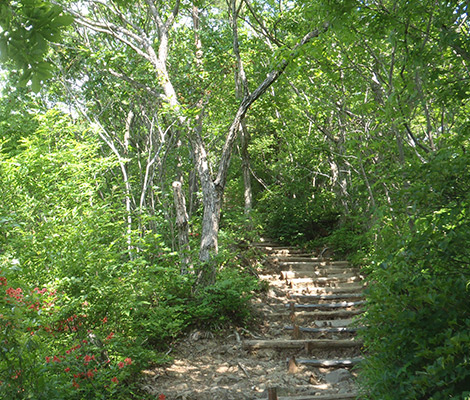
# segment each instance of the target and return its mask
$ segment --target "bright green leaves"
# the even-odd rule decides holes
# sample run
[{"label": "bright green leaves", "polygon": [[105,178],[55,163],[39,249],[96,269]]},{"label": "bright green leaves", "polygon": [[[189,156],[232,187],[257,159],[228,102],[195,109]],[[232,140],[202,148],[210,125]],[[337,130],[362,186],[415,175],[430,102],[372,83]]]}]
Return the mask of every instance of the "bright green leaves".
[{"label": "bright green leaves", "polygon": [[0,60],[13,70],[19,70],[23,72],[20,81],[20,85],[26,85],[30,81],[35,92],[39,91],[43,82],[52,76],[52,65],[45,60],[50,43],[59,41],[62,30],[73,22],[73,16],[64,14],[61,7],[42,0],[24,0],[20,1],[9,1],[0,5],[0,25],[1,29],[0,38]]},{"label": "bright green leaves", "polygon": [[[400,207],[404,217],[407,213],[404,208],[408,207],[408,216],[400,223],[396,218],[391,230],[383,229],[378,233],[386,243],[376,254],[376,266],[371,269],[370,280],[374,282],[369,288],[367,311],[363,320],[369,328],[363,332],[369,355],[363,367],[362,384],[368,391],[370,399],[415,399],[430,398],[435,399],[458,398],[470,376],[468,361],[470,310],[468,306],[470,273],[470,254],[467,244],[470,233],[470,221],[468,213],[470,202],[469,157],[466,153],[444,148],[430,158],[429,163],[404,169],[403,173],[410,185],[400,193],[408,202]],[[409,217],[414,219],[413,226],[407,230],[403,226],[401,235],[396,235],[397,226],[409,223]]]}]

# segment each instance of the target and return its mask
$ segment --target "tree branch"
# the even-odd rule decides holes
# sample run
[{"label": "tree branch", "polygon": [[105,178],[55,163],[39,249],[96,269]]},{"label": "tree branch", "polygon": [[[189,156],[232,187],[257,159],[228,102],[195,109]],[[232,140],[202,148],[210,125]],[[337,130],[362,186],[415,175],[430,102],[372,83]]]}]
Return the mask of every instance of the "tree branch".
[{"label": "tree branch", "polygon": [[227,173],[230,162],[231,151],[238,132],[241,122],[249,108],[259,97],[263,95],[266,91],[282,74],[290,62],[297,54],[298,49],[322,33],[327,31],[329,24],[325,23],[323,28],[312,31],[305,35],[293,48],[288,58],[284,58],[280,61],[275,69],[269,73],[264,81],[250,94],[245,96],[240,105],[230,128],[223,148],[216,179],[215,178],[214,184],[220,188],[224,188],[226,183]]}]

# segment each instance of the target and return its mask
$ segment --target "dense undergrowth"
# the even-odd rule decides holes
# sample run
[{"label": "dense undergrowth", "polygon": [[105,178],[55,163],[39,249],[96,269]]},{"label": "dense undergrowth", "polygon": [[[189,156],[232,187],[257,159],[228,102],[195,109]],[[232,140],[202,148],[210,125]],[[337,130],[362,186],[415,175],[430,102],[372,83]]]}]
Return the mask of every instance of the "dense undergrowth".
[{"label": "dense undergrowth", "polygon": [[[171,344],[192,327],[217,330],[232,324],[246,325],[250,317],[248,301],[258,287],[254,274],[240,265],[231,234],[221,235],[224,250],[215,261],[218,266],[217,280],[213,285],[195,290],[195,274],[180,275],[179,255],[171,251],[167,241],[168,221],[161,215],[144,216],[158,226],[162,234],[132,232],[129,241],[123,221],[120,195],[114,194],[115,198],[105,194],[110,183],[103,176],[117,164],[112,157],[105,158],[100,153],[100,146],[91,133],[69,124],[68,118],[53,112],[38,120],[38,125],[11,150],[0,153],[0,230],[0,399],[120,399],[145,398],[138,388],[139,374],[142,369],[169,360],[165,354]],[[193,233],[190,246],[197,249],[199,236]]]},{"label": "dense undergrowth", "polygon": [[364,391],[370,399],[411,399],[415,400],[434,399],[470,399],[470,330],[470,252],[467,244],[470,236],[469,157],[465,152],[444,150],[435,154],[432,161],[417,168],[403,171],[411,183],[401,194],[402,198],[411,201],[411,208],[399,210],[395,219],[383,220],[378,233],[379,239],[368,270],[369,278],[368,300],[363,322],[369,327],[363,333],[368,356],[361,373]]}]

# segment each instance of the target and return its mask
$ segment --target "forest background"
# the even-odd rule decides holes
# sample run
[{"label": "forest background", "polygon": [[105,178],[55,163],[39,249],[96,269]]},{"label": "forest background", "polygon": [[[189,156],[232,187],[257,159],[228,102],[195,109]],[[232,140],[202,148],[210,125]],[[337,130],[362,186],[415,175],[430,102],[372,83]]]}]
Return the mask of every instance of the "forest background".
[{"label": "forest background", "polygon": [[310,250],[328,246],[364,268],[370,282],[363,337],[368,355],[359,379],[367,399],[464,399],[470,396],[470,309],[469,304],[470,260],[469,81],[470,45],[467,1],[415,0],[193,0],[85,0],[79,1],[7,0],[0,3],[0,52],[4,68],[0,104],[0,287],[0,398],[17,399],[143,398],[137,382],[141,369],[166,360],[165,351],[188,327],[201,326],[213,329],[250,322],[249,299],[259,288],[246,247],[260,232],[280,241],[299,244]]}]

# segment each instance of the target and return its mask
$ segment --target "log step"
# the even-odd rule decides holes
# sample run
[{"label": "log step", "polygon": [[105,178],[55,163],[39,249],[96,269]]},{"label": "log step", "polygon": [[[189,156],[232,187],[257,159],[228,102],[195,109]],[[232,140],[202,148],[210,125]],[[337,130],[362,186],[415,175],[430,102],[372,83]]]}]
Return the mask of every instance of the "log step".
[{"label": "log step", "polygon": [[312,284],[316,284],[343,283],[351,283],[358,282],[362,280],[360,277],[354,276],[349,277],[345,277],[329,276],[331,277],[326,277],[304,278],[294,278],[286,280],[287,284],[298,285]]},{"label": "log step", "polygon": [[284,349],[296,349],[308,347],[308,349],[319,348],[343,348],[358,347],[362,346],[362,341],[356,340],[339,340],[317,339],[302,339],[298,340],[278,339],[272,340],[247,340],[243,342],[243,349],[263,349],[267,348]]},{"label": "log step", "polygon": [[356,399],[358,395],[357,393],[353,392],[349,393],[334,394],[318,395],[307,395],[287,396],[282,396],[278,397],[278,400],[343,400]]},{"label": "log step", "polygon": [[326,260],[325,259],[317,257],[311,254],[296,254],[292,256],[286,255],[287,256],[281,255],[280,255],[273,257],[273,261],[289,263],[294,262],[299,262],[316,263],[323,262]]},{"label": "log step", "polygon": [[271,286],[278,287],[289,290],[291,294],[325,294],[346,293],[361,292],[365,289],[365,285],[362,281],[356,282],[307,282],[301,282],[294,286],[285,288],[286,283],[289,287],[289,282],[292,280],[284,281],[281,280],[277,281],[271,281]]},{"label": "log step", "polygon": [[356,307],[360,305],[362,305],[366,303],[365,301],[357,301],[355,302],[346,302],[332,303],[318,304],[287,304],[284,306],[291,308],[292,306],[293,305],[295,309],[318,309],[325,308],[330,309],[339,308]]},{"label": "log step", "polygon": [[336,268],[329,270],[325,269],[309,270],[299,270],[295,271],[291,270],[284,270],[280,272],[280,279],[305,278],[326,277],[330,276],[335,277],[341,277],[345,278],[356,277],[358,276],[357,272],[350,268],[341,270],[341,269]]},{"label": "log step", "polygon": [[[319,295],[328,295],[350,293],[363,293],[364,288],[365,286],[361,284],[360,285],[356,284],[350,285],[344,285],[340,287],[316,287],[298,288],[298,290],[302,290],[301,294],[314,295],[318,296]],[[300,293],[292,293],[289,295],[295,295]]]},{"label": "log step", "polygon": [[[355,327],[323,327],[317,328],[303,327],[299,327],[299,330],[303,332],[312,333],[353,333],[355,332],[359,329]],[[292,330],[295,328],[292,326],[286,326],[282,329],[287,330]]]},{"label": "log step", "polygon": [[[345,319],[343,318],[349,319],[364,312],[360,309],[355,309],[355,310],[321,311],[303,311],[295,312],[295,316],[302,318],[329,319]],[[286,318],[291,314],[287,312],[274,312],[268,315],[276,317],[280,317],[285,316]]]},{"label": "log step", "polygon": [[327,300],[335,300],[355,298],[363,298],[365,297],[363,293],[343,293],[345,294],[340,294],[322,295],[324,294],[316,295],[297,295],[295,294],[290,296],[291,299],[304,300],[310,301]]},{"label": "log step", "polygon": [[[362,357],[353,357],[355,358],[341,359],[297,359],[295,360],[297,364],[305,365],[313,367],[323,367],[327,368],[332,367],[351,367],[357,365],[365,359]],[[290,359],[289,358],[285,361],[288,365]]]},{"label": "log step", "polygon": [[279,262],[280,267],[281,266],[301,266],[305,267],[326,266],[342,266],[346,267],[349,266],[349,262],[345,261],[328,261],[322,260],[324,261],[283,261]]}]

